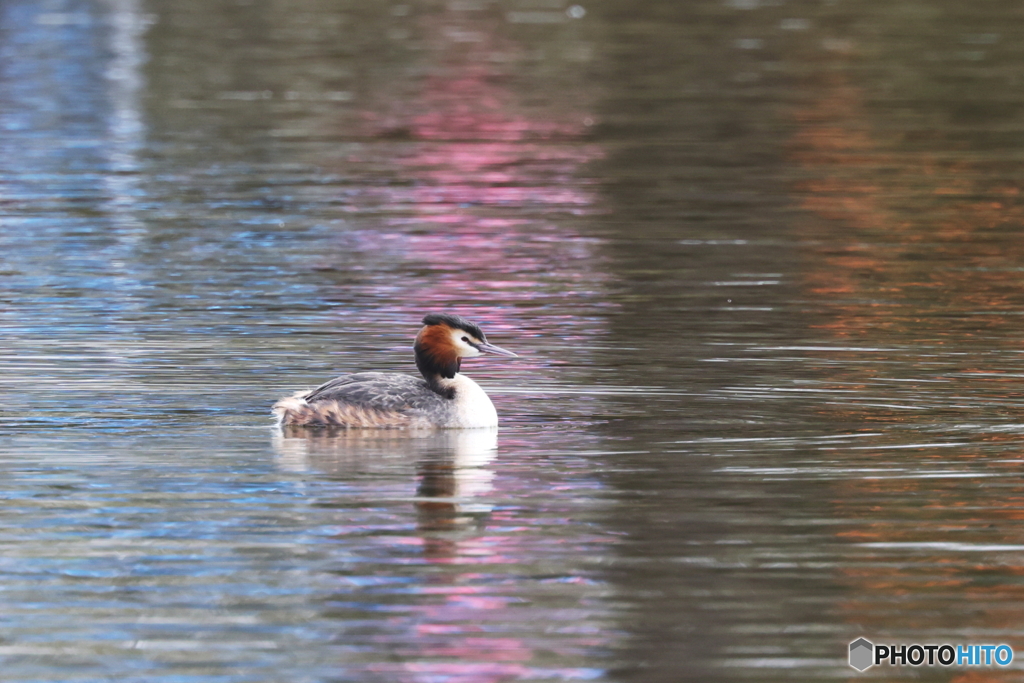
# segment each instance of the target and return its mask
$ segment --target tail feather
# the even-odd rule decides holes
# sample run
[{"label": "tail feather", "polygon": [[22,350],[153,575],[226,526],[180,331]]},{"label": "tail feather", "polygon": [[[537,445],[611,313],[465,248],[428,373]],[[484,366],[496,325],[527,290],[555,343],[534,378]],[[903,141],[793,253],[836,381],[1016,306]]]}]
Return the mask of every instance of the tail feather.
[{"label": "tail feather", "polygon": [[399,429],[422,426],[408,415],[395,411],[388,411],[327,400],[309,403],[304,399],[310,392],[299,392],[291,396],[281,399],[272,408],[278,419],[278,426],[302,426],[317,427]]}]

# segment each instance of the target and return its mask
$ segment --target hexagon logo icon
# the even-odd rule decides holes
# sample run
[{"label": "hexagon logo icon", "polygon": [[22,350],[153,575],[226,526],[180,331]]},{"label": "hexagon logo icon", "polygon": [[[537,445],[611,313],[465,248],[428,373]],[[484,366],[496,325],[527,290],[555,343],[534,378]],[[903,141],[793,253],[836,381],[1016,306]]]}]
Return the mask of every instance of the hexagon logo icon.
[{"label": "hexagon logo icon", "polygon": [[849,665],[859,671],[863,671],[873,665],[873,651],[874,647],[872,643],[864,638],[859,638],[849,644]]}]

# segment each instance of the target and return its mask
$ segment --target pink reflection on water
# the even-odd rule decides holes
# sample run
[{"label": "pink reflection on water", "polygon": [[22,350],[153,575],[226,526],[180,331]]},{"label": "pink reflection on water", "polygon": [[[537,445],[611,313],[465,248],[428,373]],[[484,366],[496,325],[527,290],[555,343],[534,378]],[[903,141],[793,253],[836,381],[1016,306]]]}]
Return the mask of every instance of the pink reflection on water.
[{"label": "pink reflection on water", "polygon": [[[549,620],[541,631],[523,619],[537,620],[536,610],[516,610],[524,601],[515,585],[521,578],[515,566],[538,552],[536,545],[563,544],[569,540],[539,536],[518,522],[516,511],[493,511],[487,525],[501,531],[473,537],[427,537],[422,557],[439,571],[432,573],[427,584],[417,589],[417,594],[436,597],[438,601],[415,606],[411,618],[412,638],[400,654],[402,662],[373,664],[371,670],[386,674],[398,683],[456,682],[463,683],[501,683],[518,680],[593,680],[605,674],[600,668],[540,666],[539,661],[552,662],[572,653],[572,659],[585,659],[587,650],[607,646],[608,636],[593,623],[591,610],[580,603],[566,603],[567,596],[554,597],[557,604],[543,610]],[[589,585],[593,582],[584,577],[559,577],[558,584]],[[556,643],[541,633],[579,636]],[[614,542],[609,539],[587,538],[587,543]],[[425,528],[435,531],[440,527],[428,521]],[[443,515],[443,509],[432,507],[432,514]],[[548,521],[559,527],[557,517]]]},{"label": "pink reflection on water", "polygon": [[[610,589],[575,558],[612,556],[602,545],[620,542],[618,537],[581,529],[561,506],[551,510],[532,496],[540,489],[570,491],[573,498],[589,497],[603,487],[599,480],[572,467],[562,478],[539,476],[522,458],[550,451],[548,446],[530,439],[505,438],[488,431],[451,431],[411,439],[396,433],[360,432],[283,437],[274,444],[283,465],[292,471],[321,471],[351,485],[337,495],[344,500],[356,494],[367,508],[376,508],[379,500],[400,499],[397,507],[387,503],[361,524],[341,520],[332,530],[340,544],[355,542],[376,570],[362,571],[358,562],[348,575],[337,576],[339,601],[363,612],[370,634],[360,642],[367,659],[351,666],[373,679],[399,683],[502,683],[515,680],[589,680],[604,674],[598,667],[587,668],[596,653],[604,652],[622,636],[611,626],[607,607],[595,604]],[[573,445],[583,449],[601,437],[581,432]],[[414,470],[415,480],[405,478]]]},{"label": "pink reflection on water", "polygon": [[[373,141],[349,159],[357,169],[377,168],[375,180],[348,197],[352,229],[339,236],[340,249],[353,263],[329,265],[342,271],[367,273],[367,278],[345,283],[344,296],[374,301],[377,311],[412,315],[441,306],[488,310],[491,318],[469,311],[495,329],[518,327],[509,316],[509,307],[598,306],[606,286],[597,240],[576,229],[581,219],[598,211],[599,199],[583,168],[604,154],[599,144],[588,139],[595,117],[588,104],[592,97],[577,79],[556,79],[548,87],[523,75],[536,65],[524,57],[530,51],[509,38],[502,14],[450,10],[418,16],[417,32],[427,49],[417,67],[423,78],[415,83],[381,84],[376,106],[362,112],[363,136]],[[546,62],[539,75],[558,70]]]},{"label": "pink reflection on water", "polygon": [[401,673],[413,675],[413,680],[435,683],[503,683],[509,681],[534,680],[594,680],[601,676],[603,672],[597,669],[573,668],[557,668],[530,667],[521,665],[492,663],[480,665],[457,662],[441,663],[415,662],[389,667],[387,671],[399,676],[399,680],[406,680]]},{"label": "pink reflection on water", "polygon": [[526,138],[543,139],[558,137],[578,137],[593,119],[583,115],[544,119],[513,113],[525,110],[510,88],[504,86],[510,81],[485,58],[510,45],[491,32],[469,52],[464,52],[459,61],[449,61],[447,67],[439,66],[428,78],[422,92],[422,108],[411,119],[415,134],[425,139],[458,140],[474,139],[485,140],[520,141]]},{"label": "pink reflection on water", "polygon": [[[372,308],[377,319],[414,320],[426,310],[451,309],[477,321],[494,342],[520,352],[515,340],[554,333],[588,340],[601,330],[589,328],[585,313],[602,305],[607,280],[598,249],[600,241],[585,234],[582,221],[598,210],[599,197],[586,178],[585,165],[603,154],[599,145],[588,140],[587,93],[552,93],[548,104],[528,105],[529,93],[495,65],[491,55],[523,53],[492,20],[449,12],[422,16],[420,28],[432,52],[423,57],[425,74],[413,94],[364,113],[366,147],[349,161],[357,168],[372,167],[378,175],[349,197],[347,224],[352,228],[339,235],[339,248],[325,268],[341,272],[338,301]],[[602,670],[575,666],[606,641],[596,637],[554,641],[542,635],[548,625],[526,624],[544,614],[566,628],[592,620],[594,615],[566,589],[552,591],[568,604],[556,609],[517,610],[523,565],[548,542],[519,521],[514,511],[493,511],[485,520],[464,511],[443,484],[448,473],[441,468],[424,466],[423,476],[438,477],[436,500],[417,501],[421,546],[409,537],[389,538],[426,566],[416,601],[396,617],[406,635],[391,661],[377,661],[368,669],[396,683],[500,683],[517,680],[586,680],[601,677]],[[544,361],[526,353],[514,368],[536,379]],[[473,43],[454,43],[445,39],[454,31],[475,36]],[[473,375],[490,365],[486,361],[467,363],[465,370]]]}]

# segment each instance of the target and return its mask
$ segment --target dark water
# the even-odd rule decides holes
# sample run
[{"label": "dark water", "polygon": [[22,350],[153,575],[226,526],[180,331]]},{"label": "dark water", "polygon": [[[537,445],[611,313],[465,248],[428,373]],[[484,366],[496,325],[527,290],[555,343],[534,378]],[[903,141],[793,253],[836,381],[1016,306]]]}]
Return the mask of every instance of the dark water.
[{"label": "dark water", "polygon": [[[1005,643],[1024,651],[1024,392],[1024,203],[1019,194],[1024,161],[1024,16],[1016,3],[868,2],[448,2],[16,0],[0,3],[0,375],[0,680],[221,682],[790,681],[862,677],[960,681],[1019,680],[1021,669],[874,668],[861,676],[845,663],[848,642]],[[267,407],[280,396],[350,370],[411,370],[410,340],[424,311],[462,312],[522,359],[468,361],[463,368],[491,392],[503,424],[499,434],[284,436],[273,433]]]}]

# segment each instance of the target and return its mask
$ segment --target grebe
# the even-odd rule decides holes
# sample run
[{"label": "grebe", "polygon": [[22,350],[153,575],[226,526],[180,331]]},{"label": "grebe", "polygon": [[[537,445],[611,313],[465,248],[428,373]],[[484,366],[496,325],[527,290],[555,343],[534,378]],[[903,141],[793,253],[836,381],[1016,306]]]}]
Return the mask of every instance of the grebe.
[{"label": "grebe", "polygon": [[277,402],[273,407],[279,426],[305,426],[346,428],[465,429],[497,427],[498,421],[494,406],[482,388],[471,379],[459,373],[462,358],[488,353],[517,358],[514,353],[488,343],[481,327],[459,316],[448,314],[430,314],[422,319],[423,327],[416,336],[414,348],[416,365],[424,379],[398,373],[366,372],[340,376],[310,391],[300,392]]}]

